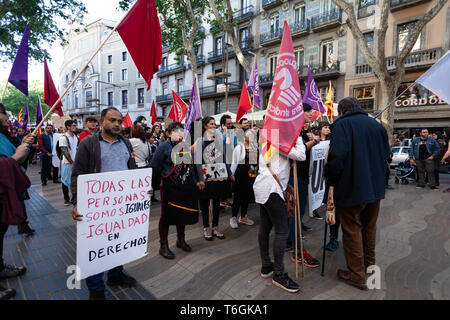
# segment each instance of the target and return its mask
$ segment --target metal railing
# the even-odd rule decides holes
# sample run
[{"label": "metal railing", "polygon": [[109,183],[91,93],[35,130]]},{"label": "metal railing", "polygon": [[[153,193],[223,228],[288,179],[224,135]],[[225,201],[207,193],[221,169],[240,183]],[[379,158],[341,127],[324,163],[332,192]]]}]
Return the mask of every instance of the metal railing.
[{"label": "metal railing", "polygon": [[262,0],[262,6],[264,9],[272,7],[282,2],[281,0]]},{"label": "metal railing", "polygon": [[186,68],[185,64],[184,63],[182,64],[173,64],[165,66],[166,65],[162,65],[159,70],[157,74],[158,76],[162,76],[161,75],[173,72],[177,72],[185,70]]},{"label": "metal railing", "polygon": [[340,9],[335,9],[328,11],[321,14],[317,16],[311,18],[311,26],[312,28],[316,28],[325,24],[327,24],[333,22],[342,22],[342,10]]},{"label": "metal railing", "polygon": [[250,5],[246,7],[233,13],[233,20],[243,20],[247,18],[252,17],[254,14],[254,6],[252,5]]},{"label": "metal railing", "polygon": [[280,28],[272,32],[270,32],[263,34],[260,35],[260,43],[264,43],[269,42],[274,40],[278,40],[281,41],[282,36],[284,28]]},{"label": "metal railing", "polygon": [[402,10],[400,9],[406,8],[428,2],[432,0],[391,0],[391,11]]},{"label": "metal railing", "polygon": [[300,21],[297,23],[292,24],[288,27],[290,27],[291,34],[294,36],[297,33],[303,32],[308,30],[310,27],[310,20],[308,19],[304,19],[306,20]]}]

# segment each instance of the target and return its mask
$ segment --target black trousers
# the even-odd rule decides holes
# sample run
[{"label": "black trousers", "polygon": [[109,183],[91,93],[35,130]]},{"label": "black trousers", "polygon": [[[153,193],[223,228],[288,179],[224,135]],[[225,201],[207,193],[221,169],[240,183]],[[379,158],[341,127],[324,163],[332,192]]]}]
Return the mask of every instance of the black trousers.
[{"label": "black trousers", "polygon": [[274,274],[278,276],[284,274],[284,262],[283,262],[286,245],[286,241],[288,237],[289,228],[288,227],[288,221],[285,204],[282,198],[277,193],[272,193],[266,203],[260,206],[260,215],[261,219],[258,237],[261,258],[263,267],[269,267],[271,264],[271,260],[269,254],[269,240],[272,227],[275,227],[275,234],[273,246],[274,264]]},{"label": "black trousers", "polygon": [[63,194],[64,196],[64,200],[67,202],[73,203],[73,199],[70,198],[69,193],[69,188],[62,183],[61,185],[62,185]]},{"label": "black trousers", "polygon": [[59,173],[59,169],[58,167],[54,167],[52,164],[52,174],[53,182],[55,182],[55,184],[58,180]]},{"label": "black trousers", "polygon": [[52,170],[52,163],[51,157],[47,156],[49,155],[44,154],[41,158],[42,167],[41,168],[41,181],[42,183],[46,183],[48,178],[50,181],[52,178],[51,172]]}]

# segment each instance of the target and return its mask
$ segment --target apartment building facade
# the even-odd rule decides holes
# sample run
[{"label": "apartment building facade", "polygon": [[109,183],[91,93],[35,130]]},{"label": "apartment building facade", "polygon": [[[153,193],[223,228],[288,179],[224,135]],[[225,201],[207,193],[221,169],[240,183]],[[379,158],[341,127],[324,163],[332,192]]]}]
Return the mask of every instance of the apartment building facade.
[{"label": "apartment building facade", "polygon": [[[125,116],[128,112],[132,120],[136,119],[140,114],[149,119],[151,106],[156,94],[156,79],[152,81],[151,91],[147,91],[147,86],[144,80],[140,75],[134,63],[118,33],[115,33],[106,43],[63,99],[63,111],[76,121],[79,128],[84,127],[84,120],[89,116],[99,117],[101,110],[110,106],[117,107]],[[64,60],[59,73],[60,81],[59,92],[63,92],[72,80],[116,24],[115,21],[102,19],[89,24],[77,33],[75,27],[69,32],[68,43],[64,47]]]},{"label": "apartment building facade", "polygon": [[[434,19],[426,25],[405,62],[405,74],[401,85],[398,91],[399,98],[394,102],[394,129],[398,132],[407,132],[411,135],[415,129],[425,127],[439,129],[450,126],[450,106],[431,92],[419,85],[415,85],[408,89],[408,87],[424,73],[450,49],[450,4],[448,3]],[[375,113],[384,107],[380,103],[382,94],[379,82],[362,56],[352,35],[348,32],[346,61],[348,66],[346,75],[345,90],[345,95],[357,98],[368,112]],[[431,0],[391,0],[391,10],[388,20],[388,27],[386,35],[386,62],[389,72],[395,73],[397,58],[405,44],[412,26],[419,16],[424,15],[435,2]],[[377,30],[373,27],[374,19],[379,1],[375,0],[365,0],[357,8],[358,22],[370,48],[374,51],[377,37]]]}]

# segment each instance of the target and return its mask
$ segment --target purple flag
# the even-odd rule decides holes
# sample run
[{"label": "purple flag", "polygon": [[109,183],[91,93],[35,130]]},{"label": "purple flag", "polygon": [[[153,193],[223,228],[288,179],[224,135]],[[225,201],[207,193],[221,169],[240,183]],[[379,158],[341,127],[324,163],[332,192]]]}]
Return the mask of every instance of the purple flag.
[{"label": "purple flag", "polygon": [[256,57],[254,63],[251,73],[248,84],[247,89],[250,94],[253,94],[253,103],[256,108],[261,109],[260,91],[259,82],[259,77],[257,67],[257,62]]},{"label": "purple flag", "polygon": [[40,122],[41,122],[43,117],[42,114],[42,110],[41,106],[40,97],[38,96],[37,112],[36,119],[36,128]]},{"label": "purple flag", "polygon": [[25,31],[14,61],[8,81],[28,97],[28,44],[29,30],[30,26],[27,24]]},{"label": "purple flag", "polygon": [[325,110],[321,99],[320,94],[314,80],[311,70],[308,67],[308,80],[305,89],[303,97],[303,103],[307,103],[308,104],[314,109],[324,114]]},{"label": "purple flag", "polygon": [[186,117],[184,131],[185,129],[185,139],[186,139],[189,133],[191,126],[194,121],[202,120],[202,116],[200,102],[200,98],[198,94],[197,79],[198,78],[195,78],[193,87],[191,93],[187,112]]},{"label": "purple flag", "polygon": [[16,119],[13,124],[14,127],[19,128],[21,127],[21,125]]},{"label": "purple flag", "polygon": [[27,104],[25,109],[24,116],[23,120],[22,127],[25,131],[26,133],[28,124],[29,121],[29,117],[28,104]]}]

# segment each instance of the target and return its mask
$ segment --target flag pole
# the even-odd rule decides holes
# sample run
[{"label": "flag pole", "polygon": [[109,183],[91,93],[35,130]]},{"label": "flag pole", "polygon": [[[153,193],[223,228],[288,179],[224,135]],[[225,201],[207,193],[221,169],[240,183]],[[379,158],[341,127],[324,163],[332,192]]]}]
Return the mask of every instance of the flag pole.
[{"label": "flag pole", "polygon": [[2,103],[7,89],[9,82],[10,81],[6,80],[6,84],[5,84],[3,92],[1,98],[0,103]]},{"label": "flag pole", "polygon": [[393,103],[404,93],[409,89],[415,85],[417,80],[414,82],[409,86],[401,93],[397,96],[384,108],[383,108],[381,112],[379,113],[374,117],[375,119],[382,115],[389,107],[392,103]]},{"label": "flag pole", "polygon": [[81,75],[88,66],[89,64],[95,57],[102,48],[111,37],[125,18],[126,18],[129,12],[135,7],[138,2],[139,1],[136,1],[129,11],[128,11],[111,31],[108,35],[92,55],[74,78],[72,81],[64,91],[63,93],[53,105],[38,125],[34,130],[32,134],[35,135],[37,131],[48,117],[53,112],[57,105],[61,102],[62,98],[66,95],[70,88],[71,88]]},{"label": "flag pole", "polygon": [[[294,191],[296,199],[296,219],[298,216],[298,225],[296,220],[295,229],[299,228],[300,250],[301,250],[302,272],[302,278],[306,277],[305,276],[304,257],[303,253],[302,232],[300,213],[299,191],[298,182],[297,167],[297,163],[298,162],[294,161]],[[296,238],[296,246],[295,250],[296,254],[296,264],[297,262],[297,252],[298,254],[297,245],[297,236]],[[297,277],[298,279],[298,274]]]}]

